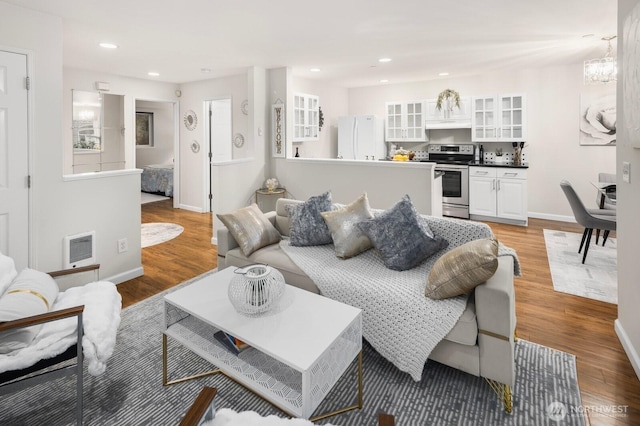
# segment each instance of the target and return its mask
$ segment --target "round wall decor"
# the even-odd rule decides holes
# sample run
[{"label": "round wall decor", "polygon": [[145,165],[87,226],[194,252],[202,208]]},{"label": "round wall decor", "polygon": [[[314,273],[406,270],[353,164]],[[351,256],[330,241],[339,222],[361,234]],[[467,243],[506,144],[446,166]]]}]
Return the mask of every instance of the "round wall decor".
[{"label": "round wall decor", "polygon": [[243,100],[241,104],[241,111],[244,115],[248,115],[248,100]]},{"label": "round wall decor", "polygon": [[200,147],[199,143],[195,140],[193,140],[190,147],[193,153],[197,153],[200,151]]},{"label": "round wall decor", "polygon": [[245,140],[243,135],[239,133],[236,133],[234,136],[233,143],[235,147],[240,148],[244,145]]},{"label": "round wall decor", "polygon": [[190,130],[194,130],[197,126],[197,117],[195,112],[191,110],[190,110],[185,113],[184,118],[184,123],[187,129]]}]

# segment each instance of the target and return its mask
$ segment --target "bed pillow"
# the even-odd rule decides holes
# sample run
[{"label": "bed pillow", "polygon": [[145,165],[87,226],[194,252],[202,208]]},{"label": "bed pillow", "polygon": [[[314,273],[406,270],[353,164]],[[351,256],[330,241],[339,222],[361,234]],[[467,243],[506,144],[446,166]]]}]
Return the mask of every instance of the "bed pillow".
[{"label": "bed pillow", "polygon": [[456,296],[470,292],[477,286],[493,276],[498,266],[498,241],[494,238],[488,238],[468,242],[446,253],[435,262],[429,274],[424,294],[431,299],[442,299]]},{"label": "bed pillow", "polygon": [[[58,296],[59,291],[58,286],[54,279],[47,274],[31,269],[26,268],[19,273],[0,300],[0,322],[8,321],[48,312]],[[18,329],[5,331],[0,334],[0,353],[4,354],[27,347],[38,333],[43,325],[38,325]]]},{"label": "bed pillow", "polygon": [[250,206],[242,208],[227,214],[218,214],[217,216],[227,228],[240,247],[244,255],[248,256],[260,248],[279,242],[281,238],[280,234],[263,212],[262,212],[254,202]]},{"label": "bed pillow", "polygon": [[303,203],[295,205],[287,205],[286,208],[289,218],[289,228],[290,244],[293,246],[306,246],[323,245],[332,243],[331,233],[325,221],[321,215],[322,212],[332,211],[332,207],[331,192],[327,192],[317,196],[313,196]]},{"label": "bed pillow", "polygon": [[395,206],[370,220],[360,222],[356,225],[371,241],[373,245],[379,252],[386,267],[393,270],[402,271],[412,269],[437,252],[448,246],[448,242],[443,238],[434,234],[428,225],[425,219],[421,217],[414,207],[408,195],[405,195]]},{"label": "bed pillow", "polygon": [[2,296],[11,283],[17,275],[17,272],[15,268],[14,260],[10,257],[7,256],[0,253],[0,296]]},{"label": "bed pillow", "polygon": [[338,210],[327,212],[322,212],[321,215],[325,221],[330,231],[335,248],[336,256],[345,259],[356,255],[367,250],[372,247],[371,240],[355,225],[359,222],[373,218],[366,193],[364,193],[349,205],[339,208]]}]

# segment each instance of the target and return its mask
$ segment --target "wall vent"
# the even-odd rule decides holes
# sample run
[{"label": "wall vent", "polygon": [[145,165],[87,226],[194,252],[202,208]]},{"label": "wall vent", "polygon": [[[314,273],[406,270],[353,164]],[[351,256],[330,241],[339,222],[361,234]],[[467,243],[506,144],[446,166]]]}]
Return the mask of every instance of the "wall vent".
[{"label": "wall vent", "polygon": [[95,250],[95,231],[88,232],[67,236],[64,239],[64,243],[65,263],[63,267],[68,269],[90,265],[96,263]]}]

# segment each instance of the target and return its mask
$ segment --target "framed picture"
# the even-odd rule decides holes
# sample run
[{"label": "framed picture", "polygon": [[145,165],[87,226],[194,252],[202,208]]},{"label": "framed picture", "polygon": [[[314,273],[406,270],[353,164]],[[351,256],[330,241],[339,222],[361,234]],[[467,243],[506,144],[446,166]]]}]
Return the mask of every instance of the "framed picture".
[{"label": "framed picture", "polygon": [[279,102],[272,105],[272,157],[282,158],[286,157],[285,119],[285,107],[284,103],[279,103]]},{"label": "framed picture", "polygon": [[154,146],[153,133],[153,113],[149,112],[136,112],[136,146],[147,146],[152,147]]},{"label": "framed picture", "polygon": [[616,146],[616,102],[615,85],[605,86],[603,91],[585,93],[581,94],[580,101],[580,145],[595,146],[603,145]]}]

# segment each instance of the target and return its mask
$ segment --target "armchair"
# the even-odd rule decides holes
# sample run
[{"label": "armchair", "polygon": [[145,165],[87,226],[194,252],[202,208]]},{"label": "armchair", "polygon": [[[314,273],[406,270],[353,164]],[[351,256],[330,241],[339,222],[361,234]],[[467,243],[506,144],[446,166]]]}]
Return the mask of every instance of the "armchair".
[{"label": "armchair", "polygon": [[[48,278],[47,285],[56,287],[53,278],[89,271],[98,271],[100,264],[49,273],[50,278],[39,272],[26,269],[17,275],[12,259],[0,254],[0,306],[11,306],[11,312],[0,312],[0,334],[0,395],[16,392],[36,384],[76,374],[76,423],[81,426],[83,419],[83,371],[84,359],[88,360],[88,372],[93,375],[100,375],[106,367],[106,362],[113,352],[115,338],[120,321],[121,298],[113,283],[105,281],[97,281],[59,293],[55,288],[55,301],[49,301],[39,291],[28,288],[29,278],[36,276]],[[20,318],[20,298],[29,299],[32,304],[40,303],[44,312],[33,315],[33,311],[25,312],[26,317]],[[30,330],[34,335],[24,340],[24,330]],[[2,303],[3,298],[10,298],[8,303]],[[75,359],[75,363],[68,362]]]}]

